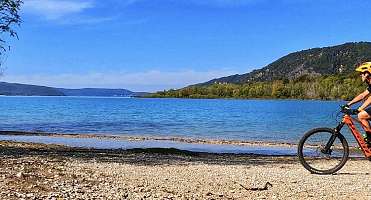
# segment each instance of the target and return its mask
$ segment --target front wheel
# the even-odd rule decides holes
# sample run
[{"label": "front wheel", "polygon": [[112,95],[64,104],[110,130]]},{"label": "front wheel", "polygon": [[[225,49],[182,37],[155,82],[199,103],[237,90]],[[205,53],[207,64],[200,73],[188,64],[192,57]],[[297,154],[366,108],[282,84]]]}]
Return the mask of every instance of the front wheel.
[{"label": "front wheel", "polygon": [[344,166],[348,159],[349,153],[349,149],[348,144],[346,140],[342,134],[336,133],[333,129],[327,128],[317,128],[309,131],[303,136],[299,143],[298,148],[298,156],[301,163],[306,169],[312,173],[319,174],[332,174],[338,171]]}]

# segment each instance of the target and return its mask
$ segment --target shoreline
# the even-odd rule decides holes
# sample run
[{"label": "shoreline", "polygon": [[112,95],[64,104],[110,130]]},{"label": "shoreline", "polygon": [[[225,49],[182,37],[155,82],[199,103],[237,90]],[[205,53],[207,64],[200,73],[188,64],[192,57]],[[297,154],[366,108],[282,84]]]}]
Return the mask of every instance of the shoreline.
[{"label": "shoreline", "polygon": [[276,143],[260,141],[249,141],[227,140],[197,139],[192,138],[170,137],[137,136],[114,135],[92,134],[58,134],[54,133],[11,131],[0,131],[0,140],[19,142],[25,142],[49,144],[59,144],[71,147],[81,148],[102,149],[125,149],[125,150],[138,148],[147,149],[153,148],[172,149],[176,149],[194,152],[219,153],[231,153],[238,154],[242,153],[246,154],[269,155],[287,155],[291,156],[296,155],[296,144],[278,142]]},{"label": "shoreline", "polygon": [[[151,149],[155,148],[162,149],[172,149],[183,150],[193,152],[218,153],[246,154],[265,155],[269,155],[296,156],[297,152],[297,143],[280,142],[260,141],[225,140],[204,139],[177,137],[136,136],[132,135],[128,136],[129,135],[87,134],[51,133],[41,132],[7,131],[0,131],[0,141],[7,141],[31,143],[40,143],[48,145],[61,145],[73,148],[106,149],[121,149],[125,150],[136,149]],[[349,148],[351,154],[350,157],[363,157],[362,152],[355,146],[350,145]]]},{"label": "shoreline", "polygon": [[169,97],[156,97],[136,96],[65,96],[49,96],[29,95],[30,96],[24,95],[0,95],[0,97],[63,97],[90,98],[128,98],[149,99],[181,99],[210,100],[218,99],[225,100],[284,100],[313,101],[348,101],[345,99],[331,99],[311,98],[261,98],[228,98],[224,97],[212,98],[199,98]]},{"label": "shoreline", "polygon": [[120,140],[139,141],[147,140],[164,141],[172,141],[185,143],[206,144],[219,144],[238,145],[245,146],[243,145],[254,146],[271,146],[292,147],[297,145],[297,143],[284,142],[262,141],[235,140],[219,139],[215,139],[201,138],[201,139],[189,137],[178,137],[174,136],[166,137],[151,136],[141,135],[125,135],[111,134],[89,133],[57,133],[39,132],[17,131],[0,131],[0,135],[38,136],[58,137],[75,138],[87,138],[110,139]]},{"label": "shoreline", "polygon": [[369,179],[371,168],[370,161],[359,158],[351,158],[345,166],[335,175],[320,176],[312,174],[305,170],[294,156],[269,156],[245,154],[231,154],[201,153],[169,149],[138,149],[126,150],[73,148],[59,145],[51,145],[0,141],[0,199],[115,199],[278,199],[354,199],[361,196],[366,199],[371,198],[371,192],[369,188]]}]

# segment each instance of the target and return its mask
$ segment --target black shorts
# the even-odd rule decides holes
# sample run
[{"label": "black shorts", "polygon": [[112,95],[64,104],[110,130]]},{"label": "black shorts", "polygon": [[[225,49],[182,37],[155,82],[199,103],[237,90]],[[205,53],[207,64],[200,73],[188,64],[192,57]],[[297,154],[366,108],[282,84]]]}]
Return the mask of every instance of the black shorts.
[{"label": "black shorts", "polygon": [[371,106],[367,107],[365,110],[364,108],[365,113],[366,111],[368,115],[371,116]]}]

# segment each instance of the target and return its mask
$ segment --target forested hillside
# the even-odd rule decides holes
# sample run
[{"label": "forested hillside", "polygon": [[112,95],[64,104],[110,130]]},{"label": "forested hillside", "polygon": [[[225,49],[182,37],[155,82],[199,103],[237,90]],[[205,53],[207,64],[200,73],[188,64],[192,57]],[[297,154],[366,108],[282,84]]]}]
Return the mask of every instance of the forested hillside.
[{"label": "forested hillside", "polygon": [[291,80],[296,79],[304,75],[308,75],[312,77],[315,77],[323,75],[348,74],[354,71],[356,65],[362,62],[371,60],[371,42],[360,42],[358,43],[348,43],[331,47],[315,48],[291,53],[283,57],[260,69],[254,70],[252,72],[240,75],[235,75],[214,79],[205,83],[197,84],[200,85],[210,85],[216,83],[232,83],[241,84],[250,82],[280,80],[286,79]]},{"label": "forested hillside", "polygon": [[349,76],[331,75],[329,76],[323,76],[315,78],[312,78],[305,76],[292,80],[279,80],[264,82],[257,82],[241,84],[222,83],[205,86],[192,86],[177,90],[171,90],[155,93],[149,97],[163,97],[186,98],[266,98],[317,99],[350,99],[362,91],[366,90],[366,85],[360,81],[360,78],[354,76],[357,75]]},{"label": "forested hillside", "polygon": [[348,99],[352,98],[358,93],[366,89],[366,85],[361,82],[358,74],[354,72],[355,67],[360,63],[367,61],[371,61],[371,43],[367,42],[361,42],[357,43],[348,43],[341,45],[331,47],[317,48],[305,50],[289,54],[260,69],[255,70],[249,73],[219,78],[203,83],[190,86],[177,90],[171,90],[154,93],[151,97],[203,98],[284,98],[307,99]]}]

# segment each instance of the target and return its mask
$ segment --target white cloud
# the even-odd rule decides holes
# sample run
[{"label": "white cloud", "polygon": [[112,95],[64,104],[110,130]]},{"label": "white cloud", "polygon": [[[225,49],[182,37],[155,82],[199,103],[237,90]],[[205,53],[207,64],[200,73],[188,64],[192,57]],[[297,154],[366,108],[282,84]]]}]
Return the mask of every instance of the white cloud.
[{"label": "white cloud", "polygon": [[83,25],[96,24],[103,23],[105,22],[114,20],[118,18],[117,16],[101,17],[91,17],[80,16],[76,17],[66,18],[58,20],[58,23],[64,25],[78,25],[85,24]]},{"label": "white cloud", "polygon": [[62,18],[68,15],[80,13],[87,9],[95,7],[94,6],[94,2],[91,0],[26,0],[24,1],[23,10],[24,12],[38,15],[44,17],[49,20],[54,20]]},{"label": "white cloud", "polygon": [[41,85],[57,87],[74,88],[92,87],[117,88],[123,88],[135,91],[157,91],[174,88],[180,88],[189,85],[204,82],[212,79],[238,73],[232,70],[222,69],[221,70],[205,71],[186,70],[182,71],[168,71],[166,72],[154,70],[143,72],[139,72],[129,73],[124,71],[118,72],[95,72],[83,74],[67,74],[49,75],[45,74],[29,75],[9,75],[5,74],[2,78],[2,81],[18,83]]}]

